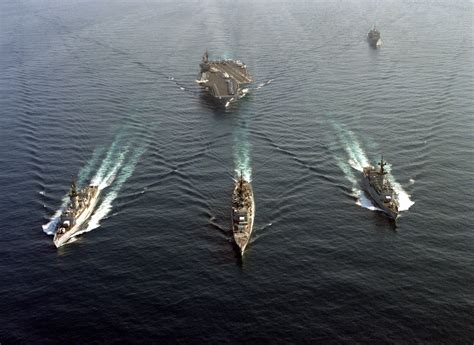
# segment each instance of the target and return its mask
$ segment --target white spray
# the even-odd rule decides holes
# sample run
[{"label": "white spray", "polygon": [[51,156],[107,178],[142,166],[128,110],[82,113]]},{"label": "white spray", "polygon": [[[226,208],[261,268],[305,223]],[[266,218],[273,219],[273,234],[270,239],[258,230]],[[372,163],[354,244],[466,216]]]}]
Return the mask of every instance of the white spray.
[{"label": "white spray", "polygon": [[[98,186],[100,191],[112,185],[112,189],[105,197],[104,200],[92,217],[85,231],[89,231],[98,226],[99,222],[110,210],[113,201],[117,196],[118,192],[123,184],[133,172],[135,165],[145,149],[141,148],[135,150],[128,162],[126,160],[129,150],[128,146],[124,146],[120,145],[121,137],[120,132],[109,149],[97,170],[97,172],[91,180],[91,184]],[[66,194],[62,200],[61,206],[50,219],[48,223],[42,226],[44,232],[49,235],[54,235],[55,230],[64,209],[67,205],[70,198]],[[103,153],[103,148],[97,148],[94,152],[91,158],[80,171],[78,181],[79,185],[83,184]],[[112,184],[118,175],[117,181],[113,186]],[[78,235],[84,231],[77,233]]]},{"label": "white spray", "polygon": [[[347,155],[345,159],[341,157],[335,157],[338,165],[344,173],[346,177],[352,184],[352,193],[356,199],[356,204],[371,210],[379,210],[359,187],[358,181],[361,178],[356,178],[352,169],[354,169],[362,173],[363,167],[370,165],[369,161],[357,138],[353,132],[344,128],[331,120],[332,125],[336,131],[338,138],[344,149]],[[398,194],[399,207],[399,211],[407,211],[414,203],[408,194],[394,178],[393,175],[389,174],[388,178],[394,190]],[[387,165],[388,169],[386,170],[390,171],[390,166]]]},{"label": "white spray", "polygon": [[116,179],[111,181],[110,189],[105,191],[105,194],[102,201],[92,216],[85,229],[76,234],[79,235],[97,228],[100,226],[100,221],[108,215],[112,208],[113,201],[116,199],[123,185],[133,173],[141,155],[145,152],[145,148],[141,147],[134,150],[122,168],[123,158],[121,162],[115,166],[113,170],[107,175],[110,178],[114,178],[116,173],[120,169]]}]

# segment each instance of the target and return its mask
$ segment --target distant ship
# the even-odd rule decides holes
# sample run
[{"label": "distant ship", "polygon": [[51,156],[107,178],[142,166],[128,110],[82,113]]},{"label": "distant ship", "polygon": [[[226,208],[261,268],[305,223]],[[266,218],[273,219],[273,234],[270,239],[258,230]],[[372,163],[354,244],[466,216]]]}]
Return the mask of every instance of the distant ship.
[{"label": "distant ship", "polygon": [[363,168],[363,185],[366,190],[379,208],[383,210],[390,218],[396,220],[399,214],[398,207],[398,196],[390,184],[390,183],[386,177],[387,173],[384,168],[386,164],[383,160],[383,155],[379,164],[380,169],[370,166]]},{"label": "distant ship", "polygon": [[90,217],[93,212],[98,200],[100,192],[98,186],[92,185],[87,186],[78,191],[74,180],[73,179],[69,196],[70,199],[66,208],[62,213],[54,235],[54,245],[58,248],[68,242],[75,234],[81,230],[81,225]]},{"label": "distant ship", "polygon": [[252,187],[249,181],[246,181],[241,173],[239,178],[235,184],[232,197],[232,225],[234,240],[240,250],[241,256],[243,254],[247,245],[248,245],[253,228],[255,212],[255,205]]},{"label": "distant ship", "polygon": [[367,37],[368,40],[370,45],[375,48],[381,45],[382,41],[381,42],[380,32],[376,29],[375,24],[372,29],[368,32]]},{"label": "distant ship", "polygon": [[231,103],[236,101],[244,96],[249,90],[241,87],[253,81],[248,72],[245,64],[238,60],[222,60],[210,61],[209,59],[208,52],[206,51],[200,64],[200,72],[196,81],[200,85],[218,102],[226,107]]}]

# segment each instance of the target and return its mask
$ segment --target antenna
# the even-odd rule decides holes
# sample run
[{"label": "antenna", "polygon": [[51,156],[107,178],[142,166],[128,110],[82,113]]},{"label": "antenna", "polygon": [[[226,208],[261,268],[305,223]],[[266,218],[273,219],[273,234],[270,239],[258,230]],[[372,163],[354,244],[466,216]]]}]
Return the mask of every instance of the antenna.
[{"label": "antenna", "polygon": [[381,159],[380,163],[378,163],[380,166],[380,173],[385,174],[384,169],[384,167],[386,164],[383,159],[383,154],[382,152]]},{"label": "antenna", "polygon": [[77,193],[76,180],[74,176],[72,176],[71,189],[70,193],[69,194],[70,197],[74,197],[78,195]]}]

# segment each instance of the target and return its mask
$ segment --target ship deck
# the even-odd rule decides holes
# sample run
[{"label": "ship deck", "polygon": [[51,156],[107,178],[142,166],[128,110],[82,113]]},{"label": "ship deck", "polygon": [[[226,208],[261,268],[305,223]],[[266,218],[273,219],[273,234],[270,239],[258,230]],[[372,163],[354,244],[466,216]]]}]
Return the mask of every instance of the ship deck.
[{"label": "ship deck", "polygon": [[219,61],[209,61],[209,67],[214,68],[220,72],[228,74],[232,79],[236,80],[239,84],[243,84],[250,83],[252,80],[245,67],[239,65],[235,62],[231,60],[223,60]]},{"label": "ship deck", "polygon": [[216,97],[226,101],[239,95],[239,91],[240,85],[250,83],[252,80],[245,67],[231,60],[222,60],[220,61],[209,61],[209,70],[205,72],[207,81],[206,86],[210,89],[212,94]]}]

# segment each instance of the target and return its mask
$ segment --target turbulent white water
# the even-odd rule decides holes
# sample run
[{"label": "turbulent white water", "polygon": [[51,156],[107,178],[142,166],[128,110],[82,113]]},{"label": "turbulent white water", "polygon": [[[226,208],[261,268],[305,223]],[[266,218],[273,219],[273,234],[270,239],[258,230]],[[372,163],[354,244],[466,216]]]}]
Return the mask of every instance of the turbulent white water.
[{"label": "turbulent white water", "polygon": [[[110,167],[118,160],[121,153],[121,133],[119,133],[107,152],[106,155],[97,171],[91,181],[91,184],[99,186],[104,180],[105,175],[110,172]],[[127,150],[127,147],[125,145],[124,150]]]},{"label": "turbulent white water", "polygon": [[[407,211],[414,203],[415,202],[410,199],[410,196],[394,178],[392,174],[388,174],[388,181],[389,179],[391,185],[397,194],[398,196],[399,207],[399,211]],[[391,170],[391,165],[387,163],[387,171],[390,172]]]},{"label": "turbulent white water", "polygon": [[241,99],[245,97],[249,92],[249,89],[247,88],[243,89],[242,88],[242,93],[239,97],[239,99]]},{"label": "turbulent white water", "polygon": [[[123,184],[132,174],[139,159],[145,150],[143,147],[136,148],[130,154],[129,145],[121,144],[121,135],[119,134],[116,139],[107,152],[95,174],[91,179],[90,184],[97,185],[102,196],[102,200],[96,210],[93,214],[84,230],[76,233],[76,236],[82,233],[90,231],[100,226],[100,221],[106,217],[112,208],[112,203],[116,198]],[[95,150],[91,158],[81,170],[79,174],[78,182],[82,182],[78,185],[84,184],[91,174],[104,150],[101,148]],[[68,194],[62,198],[62,204],[50,219],[50,221],[42,226],[44,232],[49,235],[53,235],[62,213],[69,200]]]},{"label": "turbulent white water", "polygon": [[96,149],[95,149],[92,155],[92,156],[80,170],[79,174],[78,175],[77,183],[78,185],[82,185],[86,183],[91,174],[93,169],[96,167],[97,163],[101,157],[104,153],[105,149],[104,147],[100,147]]},{"label": "turbulent white water", "polygon": [[[370,210],[381,210],[375,206],[371,199],[366,196],[364,191],[360,189],[359,182],[361,177],[358,173],[356,177],[355,171],[362,172],[364,167],[370,165],[369,160],[360,143],[353,132],[344,128],[333,121],[330,122],[335,130],[340,143],[345,151],[346,156],[340,156],[336,155],[336,162],[352,185],[352,193],[356,200],[356,204]],[[394,190],[398,194],[399,207],[399,211],[407,211],[414,203],[410,198],[410,196],[394,178],[392,174],[388,174],[388,178]],[[390,165],[387,163],[387,171],[390,172]]]},{"label": "turbulent white water", "polygon": [[54,214],[50,219],[48,223],[43,225],[42,226],[43,231],[48,235],[54,235],[56,227],[60,219],[60,217],[69,200],[69,196],[65,195],[62,200],[61,206],[60,207]]},{"label": "turbulent white water", "polygon": [[255,89],[260,89],[265,86],[271,84],[269,83],[273,82],[274,79],[270,79],[265,82],[259,83]]},{"label": "turbulent white water", "polygon": [[[77,179],[77,183],[79,186],[84,185],[87,179],[90,175],[93,168],[94,168],[103,152],[105,148],[101,147],[94,150],[91,158],[81,169],[78,175]],[[62,198],[61,206],[59,208],[50,219],[50,221],[46,224],[42,225],[42,228],[45,233],[49,235],[54,235],[55,229],[57,224],[64,209],[67,205],[69,198],[67,194]]]},{"label": "turbulent white water", "polygon": [[[139,147],[132,152],[122,167],[122,165],[119,173],[108,190],[105,191],[105,194],[103,199],[90,219],[86,228],[83,230],[77,233],[77,235],[90,231],[99,227],[101,220],[107,217],[112,208],[113,201],[116,199],[123,185],[133,173],[140,158],[145,151],[145,148]],[[112,172],[109,176],[114,176]]]}]

